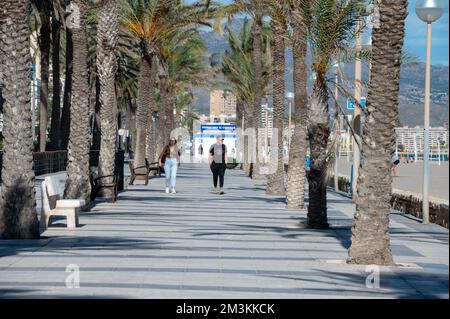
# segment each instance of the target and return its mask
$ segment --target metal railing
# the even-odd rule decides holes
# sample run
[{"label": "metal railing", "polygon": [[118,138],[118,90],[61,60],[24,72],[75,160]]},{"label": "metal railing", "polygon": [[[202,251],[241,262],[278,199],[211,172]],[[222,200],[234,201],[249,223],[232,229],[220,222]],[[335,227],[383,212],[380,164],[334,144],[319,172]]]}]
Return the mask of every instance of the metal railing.
[{"label": "metal railing", "polygon": [[[34,169],[36,177],[37,176],[55,173],[65,171],[67,167],[68,157],[67,159],[68,151],[55,151],[53,152],[39,152],[33,153]],[[124,151],[117,151],[116,154],[116,173],[119,177],[119,191],[124,190]],[[98,166],[100,152],[96,150],[92,150],[90,153],[90,167]],[[2,164],[3,152],[0,151],[0,184],[1,182],[2,168]]]}]

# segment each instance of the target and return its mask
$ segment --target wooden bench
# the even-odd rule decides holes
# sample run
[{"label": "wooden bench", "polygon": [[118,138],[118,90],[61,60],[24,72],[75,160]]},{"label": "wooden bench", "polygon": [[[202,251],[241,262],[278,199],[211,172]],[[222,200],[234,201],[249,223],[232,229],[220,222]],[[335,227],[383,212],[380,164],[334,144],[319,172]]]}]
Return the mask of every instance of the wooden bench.
[{"label": "wooden bench", "polygon": [[158,164],[159,163],[152,163],[150,164],[146,159],[146,166],[134,167],[134,163],[130,161],[129,165],[131,176],[130,175],[129,185],[133,185],[136,180],[143,180],[145,183],[145,185],[148,185],[150,173],[152,172],[156,172],[156,175],[161,175],[161,169]]},{"label": "wooden bench", "polygon": [[164,168],[160,167],[158,162],[150,163],[149,163],[147,159],[145,159],[146,163],[146,164],[151,174],[151,172],[155,172],[154,176],[158,175],[157,176],[161,177],[161,172],[162,174],[163,169]]},{"label": "wooden bench", "polygon": [[111,199],[114,204],[117,200],[118,196],[118,184],[119,178],[115,175],[103,176],[95,177],[93,172],[91,170],[90,175],[90,181],[92,190],[91,191],[91,201],[94,201],[98,195],[102,190],[108,190],[111,195]]},{"label": "wooden bench", "polygon": [[64,216],[67,220],[67,229],[74,229],[79,226],[79,210],[86,204],[84,200],[62,200],[63,196],[66,177],[67,176],[60,174],[52,176],[47,176],[41,184],[42,204],[40,225],[43,230],[47,229],[51,224],[53,216]]}]

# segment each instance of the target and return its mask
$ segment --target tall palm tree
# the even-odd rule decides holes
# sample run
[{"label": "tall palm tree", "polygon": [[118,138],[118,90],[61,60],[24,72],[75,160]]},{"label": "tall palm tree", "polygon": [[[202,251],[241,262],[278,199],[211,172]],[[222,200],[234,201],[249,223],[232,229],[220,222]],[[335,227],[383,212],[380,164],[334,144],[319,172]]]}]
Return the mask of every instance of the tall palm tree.
[{"label": "tall palm tree", "polygon": [[89,94],[88,71],[88,59],[86,29],[86,18],[87,0],[73,0],[72,2],[79,10],[79,25],[75,24],[72,28],[73,52],[72,94],[70,113],[71,124],[70,125],[70,133],[68,149],[68,164],[67,169],[68,177],[65,190],[64,197],[71,199],[84,199],[86,202],[84,209],[90,209],[90,195],[91,189],[89,179],[89,139],[88,135],[89,121]]},{"label": "tall palm tree", "polygon": [[311,50],[313,57],[312,67],[315,77],[313,88],[308,104],[308,119],[307,126],[311,155],[310,171],[308,175],[309,189],[309,202],[307,220],[309,228],[328,228],[327,209],[327,194],[326,190],[327,180],[327,170],[332,157],[331,146],[333,141],[329,139],[330,135],[330,130],[328,118],[328,103],[329,93],[327,83],[327,74],[332,60],[337,58],[338,54],[342,51],[347,41],[353,37],[357,19],[361,18],[362,10],[365,6],[364,0],[347,1],[343,0],[303,0],[301,8],[305,23],[308,29]]},{"label": "tall palm tree", "polygon": [[[183,111],[182,107],[189,104],[191,94],[189,94],[192,87],[205,86],[209,85],[210,72],[205,62],[207,49],[200,36],[199,32],[194,29],[178,33],[170,42],[167,48],[168,53],[167,57],[168,79],[168,94],[170,98],[170,103],[175,108],[170,108],[172,114],[168,122],[170,126],[170,131],[177,127],[176,125],[179,120],[179,114]],[[174,118],[175,112],[178,119]]]},{"label": "tall palm tree", "polygon": [[382,0],[377,2],[379,11],[379,23],[374,26],[372,37],[372,59],[371,76],[367,104],[365,111],[366,118],[361,147],[361,170],[357,188],[356,213],[354,217],[352,232],[352,242],[349,252],[348,262],[355,264],[367,264],[390,265],[394,263],[390,246],[389,226],[390,206],[390,201],[392,189],[392,155],[395,151],[395,135],[394,126],[398,117],[398,97],[400,77],[400,70],[405,31],[405,21],[407,14],[407,0],[400,0],[392,1]]},{"label": "tall palm tree", "polygon": [[[230,48],[225,54],[220,71],[223,73],[228,84],[228,89],[236,95],[240,112],[246,121],[237,121],[245,129],[253,127],[253,103],[255,99],[255,85],[254,74],[253,51],[253,32],[252,34],[254,20],[245,19],[242,27],[239,32],[234,32],[227,26],[225,30]],[[269,65],[268,52],[265,52],[261,58],[263,81],[262,86],[266,88],[269,78]],[[250,166],[249,159],[247,155],[248,145],[248,140],[244,140],[243,145],[239,148],[244,152],[243,167],[246,174],[250,175]],[[265,27],[263,30],[264,34],[263,39],[269,39],[269,28]]]},{"label": "tall palm tree", "polygon": [[[161,59],[162,54],[158,49],[159,45],[169,38],[173,38],[174,34],[199,24],[203,24],[210,25],[207,21],[211,16],[206,8],[204,3],[200,2],[190,6],[185,5],[183,0],[121,0],[121,15],[123,24],[131,31],[139,42],[141,50],[141,68],[138,103],[136,115],[137,125],[136,149],[135,156],[135,165],[140,166],[145,164],[145,156],[148,114],[149,110],[154,109],[151,105],[152,101],[149,85],[150,82],[152,57],[156,55]],[[167,112],[167,99],[160,99],[163,100],[163,110],[159,110],[159,122],[161,125],[161,115]],[[162,73],[164,82],[166,74]],[[163,97],[166,92],[163,89]],[[145,93],[140,91],[145,89]]]},{"label": "tall palm tree", "polygon": [[72,95],[72,85],[73,63],[73,48],[72,31],[68,28],[66,28],[65,33],[65,66],[64,70],[65,74],[63,98],[63,107],[61,112],[60,133],[60,144],[61,150],[67,150],[68,148],[71,122],[70,118],[70,114]]},{"label": "tall palm tree", "polygon": [[141,49],[140,66],[138,81],[138,91],[136,117],[136,139],[135,162],[136,167],[145,165],[146,135],[149,109],[152,109],[152,96],[150,86],[152,73],[151,70],[153,56],[155,55],[155,50],[153,42],[156,33],[162,29],[158,19],[162,8],[157,0],[128,1],[122,0],[120,3],[120,15],[122,24],[132,32],[139,44]]},{"label": "tall palm tree", "polygon": [[259,0],[235,0],[234,3],[224,8],[222,13],[225,15],[233,15],[239,12],[244,12],[251,15],[254,21],[252,28],[253,42],[252,40],[253,50],[252,49],[254,89],[255,92],[249,112],[250,116],[250,122],[248,127],[255,130],[256,154],[256,159],[252,160],[250,171],[251,177],[255,180],[261,180],[263,176],[260,169],[261,165],[259,161],[261,151],[260,144],[260,134],[259,130],[261,115],[261,103],[264,95],[263,74],[262,60],[263,56],[263,41],[262,37],[263,31],[264,4]]},{"label": "tall palm tree", "polygon": [[115,80],[118,67],[116,52],[118,42],[119,28],[117,0],[102,0],[100,9],[98,13],[97,41],[97,59],[96,63],[100,87],[100,121],[101,141],[99,163],[99,176],[106,176],[115,174],[115,157],[117,126],[117,101]]},{"label": "tall palm tree", "polygon": [[55,151],[60,149],[60,137],[61,103],[60,65],[60,57],[61,35],[61,25],[60,18],[58,15],[57,8],[53,7],[52,14],[51,32],[52,36],[52,66],[53,86],[52,93],[53,91],[52,102],[51,122],[50,129],[50,137],[48,147],[48,151]]},{"label": "tall palm tree", "polygon": [[[148,115],[146,137],[146,158],[151,162],[156,161],[158,155],[158,148],[155,142],[154,136],[157,134],[156,129],[155,115],[156,107],[154,107],[148,110]],[[149,85],[152,102],[151,105],[156,105],[156,95],[157,79],[156,74],[158,62],[155,55],[152,60],[151,73]]]},{"label": "tall palm tree", "polygon": [[304,209],[305,186],[306,180],[306,157],[308,144],[306,127],[307,117],[307,65],[306,61],[307,49],[307,34],[302,13],[300,7],[301,2],[298,0],[288,0],[288,8],[291,15],[288,19],[292,28],[292,35],[291,39],[293,52],[294,71],[295,111],[293,115],[293,122],[295,127],[291,142],[289,153],[288,178],[286,198],[287,208],[298,209]]},{"label": "tall palm tree", "polygon": [[49,0],[43,0],[39,1],[33,0],[38,10],[40,25],[39,40],[40,62],[41,71],[40,74],[40,91],[39,98],[40,96],[39,111],[39,152],[45,152],[46,148],[47,136],[48,112],[47,113],[48,104],[49,82],[50,53],[51,41],[51,22],[52,2]]},{"label": "tall palm tree", "polygon": [[30,48],[30,29],[28,23],[28,0],[3,0],[0,14],[0,83],[4,100],[3,110],[4,118],[3,134],[4,138],[4,147],[2,177],[2,189],[0,203],[0,238],[7,239],[30,239],[39,237],[39,225],[37,216],[34,185],[35,179],[33,168],[33,147],[31,117],[30,88],[31,81],[29,67],[31,61]]},{"label": "tall palm tree", "polygon": [[262,60],[262,43],[261,38],[263,26],[263,16],[262,7],[259,2],[255,2],[255,13],[252,33],[253,35],[253,52],[254,81],[255,93],[252,108],[252,127],[255,131],[256,135],[256,158],[252,164],[251,173],[253,180],[259,180],[263,177],[260,171],[261,164],[259,161],[261,151],[260,144],[260,134],[259,130],[261,114],[261,104],[264,92],[263,82],[262,78],[263,76],[261,60]]},{"label": "tall palm tree", "polygon": [[271,152],[276,152],[276,156],[271,155],[271,159],[276,157],[276,171],[268,177],[266,193],[270,195],[274,195],[281,196],[285,195],[285,177],[283,155],[284,108],[285,94],[285,41],[287,26],[287,22],[284,13],[285,9],[282,2],[275,3],[271,2],[269,6],[269,14],[271,15],[273,24],[273,58],[272,69],[273,103],[273,125],[274,131],[277,131],[277,135],[278,145],[271,145]]},{"label": "tall palm tree", "polygon": [[169,94],[169,78],[167,62],[160,58],[159,63],[159,107],[158,111],[160,120],[158,123],[159,127],[158,152],[166,145],[172,131],[173,123],[173,105],[172,101],[173,97]]},{"label": "tall palm tree", "polygon": [[[252,44],[253,40],[252,33],[252,28],[253,20],[245,19],[241,30],[237,33],[233,32],[228,26],[225,29],[230,49],[226,51],[220,70],[223,74],[228,83],[228,90],[234,93],[237,99],[237,116],[238,128],[243,129],[247,128],[246,122],[249,122],[251,108],[251,104],[254,99],[254,73],[252,59]],[[238,145],[238,149],[242,150],[243,156],[243,168],[246,175],[250,175],[250,166],[249,159],[247,155],[248,146],[247,140],[237,142],[244,145]]]}]

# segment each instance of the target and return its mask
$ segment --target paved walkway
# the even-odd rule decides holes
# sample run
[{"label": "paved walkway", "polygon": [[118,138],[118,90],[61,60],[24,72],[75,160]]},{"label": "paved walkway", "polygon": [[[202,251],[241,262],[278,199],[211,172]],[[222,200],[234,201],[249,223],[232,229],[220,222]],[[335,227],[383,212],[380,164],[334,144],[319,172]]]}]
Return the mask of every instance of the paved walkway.
[{"label": "paved walkway", "polygon": [[[330,192],[329,210],[332,229],[323,231],[304,229],[305,212],[286,210],[280,198],[266,196],[262,186],[257,187],[239,171],[227,171],[227,194],[222,197],[210,193],[210,174],[206,166],[183,165],[179,175],[178,195],[163,194],[163,179],[152,179],[148,187],[137,185],[122,193],[118,204],[99,202],[91,212],[82,214],[80,220],[82,227],[74,231],[56,227],[45,232],[46,239],[35,241],[0,241],[0,298],[62,298],[79,297],[108,298],[448,298],[449,258],[449,235],[447,230],[435,225],[426,226],[400,215],[392,215],[392,243],[396,261],[404,267],[380,268],[380,288],[367,288],[366,283],[366,267],[345,265],[341,262],[346,258],[349,241],[353,206],[349,199]],[[80,288],[66,289],[67,265],[78,265],[80,272]]]}]

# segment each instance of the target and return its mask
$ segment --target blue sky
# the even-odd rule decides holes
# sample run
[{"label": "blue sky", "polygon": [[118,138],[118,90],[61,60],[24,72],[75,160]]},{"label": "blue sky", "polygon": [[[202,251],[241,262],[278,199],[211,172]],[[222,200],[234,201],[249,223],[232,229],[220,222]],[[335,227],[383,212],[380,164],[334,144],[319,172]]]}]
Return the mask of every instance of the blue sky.
[{"label": "blue sky", "polygon": [[[409,14],[406,21],[406,25],[405,50],[409,53],[419,58],[421,61],[425,61],[426,53],[426,24],[419,19],[416,14],[415,11],[416,0],[409,0]],[[445,13],[441,19],[432,24],[432,64],[438,64],[449,65],[449,5],[447,0],[446,3],[446,8]],[[231,0],[219,0],[220,2],[227,3],[231,2]],[[195,0],[186,0],[186,2],[193,2]]]}]

